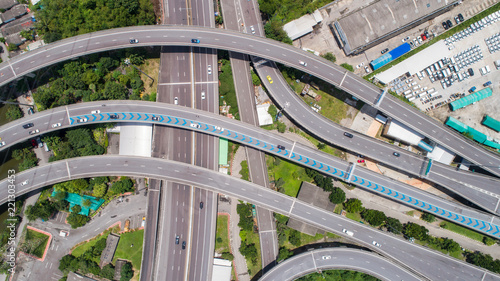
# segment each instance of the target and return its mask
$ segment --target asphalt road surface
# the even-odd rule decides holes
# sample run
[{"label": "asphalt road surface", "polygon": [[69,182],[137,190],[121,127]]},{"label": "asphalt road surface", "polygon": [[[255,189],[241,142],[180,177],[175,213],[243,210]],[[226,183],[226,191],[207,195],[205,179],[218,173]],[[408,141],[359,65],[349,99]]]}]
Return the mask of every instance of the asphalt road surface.
[{"label": "asphalt road surface", "polygon": [[407,281],[414,280],[421,280],[421,278],[377,254],[362,250],[342,248],[325,248],[317,250],[309,251],[305,253],[294,256],[284,261],[277,266],[273,268],[258,280],[263,281],[290,281],[310,273],[328,270],[339,269],[347,269],[366,273],[381,280],[403,280]]},{"label": "asphalt road surface", "polygon": [[[130,121],[151,123],[154,115],[160,120],[152,123],[160,124],[197,131],[226,138],[280,157],[286,158],[290,161],[315,169],[326,174],[346,181],[396,201],[428,212],[496,238],[500,238],[500,218],[462,206],[382,175],[322,152],[291,141],[277,134],[234,120],[202,111],[166,104],[158,104],[146,102],[115,101],[104,107],[99,102],[79,104],[49,110],[14,121],[0,128],[0,135],[4,137],[7,146],[20,141],[27,140],[30,136],[27,132],[35,128],[41,131],[32,137],[56,129],[65,128],[71,125],[87,124],[91,122]],[[32,121],[36,126],[26,130],[20,130],[21,125]],[[102,109],[101,113],[92,115],[87,113],[98,108]],[[52,128],[53,122],[61,122],[62,127]],[[277,149],[276,144],[285,145],[285,150]],[[480,191],[470,189],[469,191],[479,196]],[[115,113],[119,119],[109,119]],[[82,123],[77,122],[83,118],[89,120]],[[464,176],[470,173],[462,172]],[[485,200],[493,197],[484,197]]]},{"label": "asphalt road surface", "polygon": [[[0,85],[4,85],[18,77],[55,63],[87,54],[121,48],[160,45],[195,46],[221,49],[248,54],[272,60],[301,70],[317,77],[355,96],[368,104],[373,105],[386,115],[398,120],[409,127],[476,164],[484,165],[483,168],[495,174],[500,176],[500,156],[477,145],[446,126],[398,100],[390,95],[386,95],[381,99],[381,89],[344,69],[310,53],[282,43],[268,39],[248,35],[233,31],[198,27],[162,26],[139,26],[108,30],[77,36],[56,42],[16,57],[0,65]],[[138,39],[140,43],[130,44],[129,39]],[[191,43],[192,38],[198,39],[201,43]],[[307,62],[307,67],[302,66],[299,61]]]},{"label": "asphalt road surface", "polygon": [[[330,232],[341,235],[374,250],[395,261],[399,262],[432,280],[500,280],[500,276],[438,252],[407,241],[388,232],[384,232],[333,213],[316,207],[302,201],[240,179],[225,175],[218,172],[187,164],[154,158],[119,156],[93,156],[69,159],[55,162],[28,170],[17,174],[15,188],[17,197],[27,192],[41,188],[47,185],[79,178],[85,178],[99,176],[112,176],[121,175],[162,179],[187,185],[191,185],[226,194],[299,220]],[[9,182],[4,180],[0,182],[0,198],[7,198]],[[347,229],[353,232],[353,236],[347,236],[341,229]],[[28,180],[28,184],[23,186],[19,183]],[[373,245],[373,241],[379,243],[378,247]]]}]

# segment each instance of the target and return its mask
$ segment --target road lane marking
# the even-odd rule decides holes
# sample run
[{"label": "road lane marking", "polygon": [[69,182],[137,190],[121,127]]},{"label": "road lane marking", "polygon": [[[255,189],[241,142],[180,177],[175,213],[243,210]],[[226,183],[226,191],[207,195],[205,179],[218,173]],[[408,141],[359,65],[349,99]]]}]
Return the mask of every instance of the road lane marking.
[{"label": "road lane marking", "polygon": [[68,177],[71,181],[71,176],[69,166],[68,161],[66,161],[66,165],[68,174]]},{"label": "road lane marking", "polygon": [[348,73],[348,71],[346,71],[339,85],[339,87],[341,87]]},{"label": "road lane marking", "polygon": [[289,158],[292,156],[292,155],[294,148],[296,144],[296,141],[294,141],[292,148],[290,151],[288,159]]}]

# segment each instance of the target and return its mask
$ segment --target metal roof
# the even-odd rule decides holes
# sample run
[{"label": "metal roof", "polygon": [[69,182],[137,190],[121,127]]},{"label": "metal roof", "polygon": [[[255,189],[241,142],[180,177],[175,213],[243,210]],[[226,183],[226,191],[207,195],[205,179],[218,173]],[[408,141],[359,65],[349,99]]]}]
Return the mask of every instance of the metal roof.
[{"label": "metal roof", "polygon": [[483,99],[491,96],[492,92],[491,88],[486,88],[484,89],[466,96],[458,100],[451,102],[450,105],[451,110],[454,111],[462,108],[474,103]]}]

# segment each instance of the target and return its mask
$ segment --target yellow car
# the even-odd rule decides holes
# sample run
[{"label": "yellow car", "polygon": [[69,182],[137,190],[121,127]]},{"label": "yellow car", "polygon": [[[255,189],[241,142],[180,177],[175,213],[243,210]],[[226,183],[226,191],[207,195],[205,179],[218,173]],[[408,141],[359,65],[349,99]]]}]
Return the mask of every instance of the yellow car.
[{"label": "yellow car", "polygon": [[269,75],[267,77],[267,78],[269,81],[271,85],[273,82],[273,81]]}]

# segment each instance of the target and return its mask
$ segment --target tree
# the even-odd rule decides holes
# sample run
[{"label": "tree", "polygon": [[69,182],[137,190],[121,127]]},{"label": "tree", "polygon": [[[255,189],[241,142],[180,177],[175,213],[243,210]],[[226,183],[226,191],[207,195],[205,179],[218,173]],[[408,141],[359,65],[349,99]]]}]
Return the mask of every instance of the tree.
[{"label": "tree", "polygon": [[59,191],[58,193],[57,191],[53,197],[54,199],[58,201],[65,200],[67,195],[67,192],[63,191]]},{"label": "tree", "polygon": [[105,87],[103,93],[103,99],[110,100],[125,100],[127,97],[129,92],[128,92],[127,88],[123,85],[112,81],[109,81],[105,83]]},{"label": "tree", "polygon": [[67,217],[67,221],[71,226],[74,230],[75,229],[84,225],[90,220],[90,218],[84,215],[81,215],[77,213],[73,212]]},{"label": "tree", "polygon": [[80,205],[75,205],[71,208],[71,212],[76,214],[80,213],[82,209]]},{"label": "tree", "polygon": [[327,53],[323,55],[320,55],[324,58],[334,63],[336,62],[336,57],[330,52]]},{"label": "tree", "polygon": [[252,206],[249,204],[238,204],[237,207],[237,212],[240,217],[240,221],[239,221],[238,225],[242,230],[247,231],[253,231],[253,227]]},{"label": "tree", "polygon": [[280,247],[277,261],[279,262],[286,259],[294,254],[291,251],[284,247]]},{"label": "tree", "polygon": [[427,222],[432,223],[432,222],[436,221],[436,217],[433,215],[425,212],[421,215],[421,219]]},{"label": "tree", "polygon": [[224,252],[221,254],[221,258],[224,259],[228,260],[233,261],[234,257],[233,254],[232,254],[229,252]]},{"label": "tree", "polygon": [[121,272],[121,276],[120,281],[126,281],[130,280],[133,276],[134,275],[134,271],[133,271],[131,263],[127,262],[122,267]]},{"label": "tree", "polygon": [[329,198],[330,201],[335,204],[339,204],[344,202],[346,198],[345,192],[341,189],[337,187],[334,187],[332,192],[330,193]]},{"label": "tree", "polygon": [[18,105],[10,104],[7,105],[6,117],[9,121],[13,121],[15,120],[23,117],[23,114],[21,110]]},{"label": "tree", "polygon": [[346,69],[352,72],[354,72],[354,70],[353,66],[347,63],[343,63],[339,66],[341,66]]},{"label": "tree", "polygon": [[100,198],[104,197],[105,193],[106,195],[107,188],[107,184],[105,183],[102,183],[94,185],[93,190],[93,196]]},{"label": "tree", "polygon": [[[261,81],[257,74],[252,70],[251,71],[252,81],[254,86],[259,86],[261,85]],[[271,113],[270,114],[273,116]],[[273,106],[272,104],[271,106]]]},{"label": "tree", "polygon": [[278,132],[283,133],[286,131],[286,125],[282,122],[277,122],[277,128]]},{"label": "tree", "polygon": [[264,25],[264,29],[266,37],[272,39],[291,45],[293,43],[286,33],[283,28],[283,23],[279,20],[270,20]]},{"label": "tree", "polygon": [[115,271],[115,269],[111,263],[108,264],[102,268],[100,276],[101,276],[110,280],[113,280],[114,275]]},{"label": "tree", "polygon": [[396,234],[400,234],[402,232],[403,228],[403,226],[399,220],[395,218],[389,217],[387,217],[385,224],[386,227],[388,231]]},{"label": "tree", "polygon": [[449,252],[455,252],[461,250],[461,248],[459,244],[452,239],[451,239],[443,237],[439,239],[439,246],[443,249]]},{"label": "tree", "polygon": [[82,205],[87,208],[91,207],[92,203],[93,202],[89,199],[88,199],[84,200],[84,201]]},{"label": "tree", "polygon": [[20,48],[16,45],[12,43],[10,44],[9,44],[7,48],[9,52],[11,52],[19,49]]},{"label": "tree", "polygon": [[76,271],[78,267],[74,267],[74,261],[78,259],[77,258],[70,254],[68,255],[63,256],[59,262],[60,262],[58,269],[63,272]]},{"label": "tree", "polygon": [[326,144],[324,143],[319,142],[317,146],[319,150],[321,150],[325,148],[326,148]]},{"label": "tree", "polygon": [[22,162],[19,165],[19,170],[22,171],[29,169],[36,166],[38,162],[38,158],[37,158],[35,153],[29,149],[27,148],[22,148],[24,149],[19,149],[13,150],[12,155],[13,158]]},{"label": "tree", "polygon": [[301,236],[300,232],[294,229],[289,229],[289,242],[293,245],[298,247],[301,246]]},{"label": "tree", "polygon": [[489,236],[484,236],[483,241],[484,244],[488,246],[490,246],[494,245],[497,241],[498,240],[488,237]]},{"label": "tree", "polygon": [[275,185],[276,189],[280,192],[284,191],[283,188],[284,183],[285,185],[285,180],[284,182],[283,178],[279,178],[276,182],[275,180]]},{"label": "tree", "polygon": [[348,212],[352,213],[356,213],[362,210],[362,203],[359,199],[353,198],[349,198],[344,204],[345,210]]},{"label": "tree", "polygon": [[251,260],[255,260],[257,257],[257,249],[255,245],[255,243],[248,244],[244,243],[243,242],[240,246],[239,250],[242,255],[246,257],[244,258]]},{"label": "tree", "polygon": [[409,222],[404,225],[403,230],[403,234],[408,238],[412,237],[421,241],[426,241],[428,238],[428,229],[427,229],[423,226],[410,222]]},{"label": "tree", "polygon": [[33,221],[39,218],[45,221],[49,219],[49,218],[55,210],[54,206],[47,200],[43,200],[33,205],[31,205],[27,206],[25,213],[26,214],[29,221]]},{"label": "tree", "polygon": [[215,19],[216,23],[220,25],[221,24],[223,24],[223,19],[221,15],[219,15],[215,17]]},{"label": "tree", "polygon": [[377,210],[367,209],[366,209],[361,212],[361,217],[367,221],[369,223],[374,226],[378,226],[382,224],[386,219],[386,215],[382,212]]},{"label": "tree", "polygon": [[268,109],[268,113],[272,116],[274,122],[275,119],[276,121],[276,116],[278,112],[276,107],[275,106],[271,104]]}]

